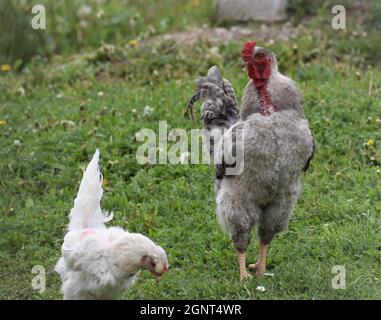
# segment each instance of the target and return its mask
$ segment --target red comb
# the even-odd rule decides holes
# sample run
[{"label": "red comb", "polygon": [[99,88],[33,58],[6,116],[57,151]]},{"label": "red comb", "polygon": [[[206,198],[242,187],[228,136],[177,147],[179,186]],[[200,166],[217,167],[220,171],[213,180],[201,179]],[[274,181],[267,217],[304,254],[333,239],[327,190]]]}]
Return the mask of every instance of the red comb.
[{"label": "red comb", "polygon": [[254,41],[250,41],[245,43],[241,51],[241,54],[243,61],[247,63],[248,62],[252,60],[254,56],[254,51],[256,44],[256,42]]}]

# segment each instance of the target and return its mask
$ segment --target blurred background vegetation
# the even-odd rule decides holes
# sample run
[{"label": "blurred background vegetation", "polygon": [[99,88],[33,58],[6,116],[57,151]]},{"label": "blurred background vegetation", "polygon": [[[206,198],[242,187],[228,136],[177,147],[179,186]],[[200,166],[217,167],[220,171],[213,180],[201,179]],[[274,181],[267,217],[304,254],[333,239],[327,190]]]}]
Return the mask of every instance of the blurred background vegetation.
[{"label": "blurred background vegetation", "polygon": [[[150,0],[79,0],[61,1],[43,0],[39,1],[27,0],[1,0],[0,5],[0,63],[14,64],[17,60],[19,64],[23,64],[36,55],[49,56],[56,53],[64,53],[78,51],[84,48],[100,46],[102,42],[110,42],[120,44],[127,44],[131,41],[141,40],[153,35],[161,34],[174,29],[180,30],[193,25],[196,20],[198,24],[207,23],[214,18],[207,13],[213,14],[214,1],[189,0],[185,1],[167,0],[162,1]],[[46,30],[35,30],[31,29],[32,7],[37,4],[45,5],[46,11]]]},{"label": "blurred background vegetation", "polygon": [[[191,27],[204,25],[215,26],[221,25],[215,17],[216,0],[160,0],[76,0],[64,1],[42,0],[0,0],[0,64],[10,64],[16,70],[22,67],[34,56],[49,57],[54,54],[80,52],[88,48],[97,48],[103,43],[112,43],[119,46],[129,45],[155,35],[162,34],[172,30],[183,30]],[[288,11],[290,18],[296,23],[309,16],[319,16],[336,2],[332,0],[289,0]],[[357,11],[362,17],[360,23],[376,30],[381,30],[381,20],[379,16],[381,9],[381,1],[373,0],[369,1],[347,0],[341,2],[347,9]],[[37,4],[43,4],[46,9],[46,30],[35,30],[31,29],[32,7]]]}]

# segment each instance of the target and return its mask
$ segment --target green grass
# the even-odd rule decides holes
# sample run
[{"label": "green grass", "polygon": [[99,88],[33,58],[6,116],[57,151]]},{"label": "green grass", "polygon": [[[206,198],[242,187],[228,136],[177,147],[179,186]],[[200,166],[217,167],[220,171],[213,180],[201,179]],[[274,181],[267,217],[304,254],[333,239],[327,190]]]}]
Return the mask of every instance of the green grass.
[{"label": "green grass", "polygon": [[[298,82],[304,93],[304,108],[317,144],[317,153],[308,172],[302,176],[303,192],[288,230],[273,241],[268,252],[268,270],[276,276],[240,282],[232,243],[218,226],[214,213],[213,168],[203,165],[140,165],[136,163],[135,152],[139,145],[133,137],[142,128],[158,129],[158,120],[167,120],[169,127],[190,129],[195,126],[182,116],[188,98],[193,92],[193,79],[215,62],[219,65],[225,77],[231,80],[240,98],[247,79],[245,72],[238,69],[240,43],[221,45],[218,54],[212,53],[207,43],[191,48],[177,48],[166,42],[159,48],[119,48],[113,57],[97,56],[91,51],[86,54],[54,57],[49,63],[36,59],[28,65],[29,71],[21,74],[10,73],[0,76],[0,120],[6,120],[6,124],[0,126],[0,299],[60,299],[60,279],[53,269],[58,258],[70,211],[82,174],[96,147],[101,151],[101,169],[105,178],[105,192],[101,207],[113,211],[115,218],[109,225],[119,225],[131,231],[146,234],[165,248],[169,256],[170,270],[158,286],[147,272],[142,272],[136,286],[122,298],[140,299],[379,299],[381,290],[381,204],[380,167],[381,125],[375,120],[381,117],[381,68],[372,63],[370,52],[375,49],[370,39],[362,46],[362,39],[353,39],[351,49],[344,45],[346,36],[328,32],[325,40],[318,43],[307,34],[286,44],[276,44],[271,48],[278,54],[281,70]],[[43,265],[47,270],[46,291],[40,294],[31,287],[33,265]],[[346,290],[334,290],[331,286],[333,265],[344,265],[346,269]],[[257,257],[257,244],[254,236],[248,252],[249,263]],[[144,116],[143,109],[147,104],[155,109],[151,116]],[[367,95],[371,77],[373,81],[372,96]],[[258,284],[267,287],[264,293],[256,291]],[[364,146],[371,138],[376,142],[372,147]],[[20,96],[20,87],[27,93]]]}]

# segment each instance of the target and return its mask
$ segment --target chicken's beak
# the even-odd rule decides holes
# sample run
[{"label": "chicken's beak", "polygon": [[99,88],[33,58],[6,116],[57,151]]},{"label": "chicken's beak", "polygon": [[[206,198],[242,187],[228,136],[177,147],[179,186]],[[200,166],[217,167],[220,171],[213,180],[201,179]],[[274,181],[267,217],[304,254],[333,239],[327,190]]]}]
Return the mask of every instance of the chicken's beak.
[{"label": "chicken's beak", "polygon": [[247,65],[245,61],[242,60],[240,64],[240,69],[242,69],[246,68]]},{"label": "chicken's beak", "polygon": [[160,283],[161,278],[161,274],[160,276],[154,276],[156,280],[157,283]]}]

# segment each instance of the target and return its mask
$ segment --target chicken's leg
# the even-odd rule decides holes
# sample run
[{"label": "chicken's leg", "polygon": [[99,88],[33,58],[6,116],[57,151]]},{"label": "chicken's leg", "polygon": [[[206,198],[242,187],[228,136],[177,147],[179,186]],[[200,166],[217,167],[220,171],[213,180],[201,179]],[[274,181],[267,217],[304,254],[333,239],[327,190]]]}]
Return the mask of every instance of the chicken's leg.
[{"label": "chicken's leg", "polygon": [[238,264],[239,262],[240,280],[242,281],[251,277],[251,275],[247,272],[246,267],[246,256],[245,252],[241,253],[242,252],[237,252]]},{"label": "chicken's leg", "polygon": [[256,275],[258,276],[262,276],[265,270],[266,266],[266,259],[267,245],[263,243],[260,240],[259,245],[259,257],[257,263],[253,264],[250,264],[249,267],[251,269],[256,269]]}]

